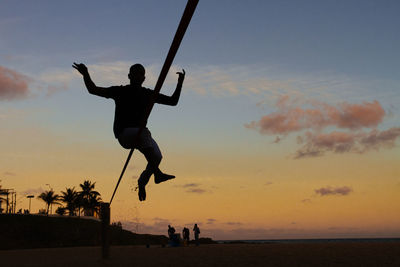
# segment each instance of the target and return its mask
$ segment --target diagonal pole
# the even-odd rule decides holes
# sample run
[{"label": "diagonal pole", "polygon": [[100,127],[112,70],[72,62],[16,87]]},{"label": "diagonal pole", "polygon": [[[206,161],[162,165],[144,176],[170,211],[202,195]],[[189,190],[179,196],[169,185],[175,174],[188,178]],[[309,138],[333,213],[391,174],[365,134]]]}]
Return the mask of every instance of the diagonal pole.
[{"label": "diagonal pole", "polygon": [[[189,24],[193,15],[199,0],[188,0],[187,4],[178,27],[161,71],[156,84],[153,95],[149,104],[146,109],[145,118],[143,122],[142,126],[139,130],[136,138],[137,140],[147,123],[148,118],[154,105],[156,98],[160,91],[173,61],[179,47]],[[133,153],[134,149],[131,149],[128,156],[115,188],[110,201],[110,206],[114,197],[124,173],[128,164]]]}]

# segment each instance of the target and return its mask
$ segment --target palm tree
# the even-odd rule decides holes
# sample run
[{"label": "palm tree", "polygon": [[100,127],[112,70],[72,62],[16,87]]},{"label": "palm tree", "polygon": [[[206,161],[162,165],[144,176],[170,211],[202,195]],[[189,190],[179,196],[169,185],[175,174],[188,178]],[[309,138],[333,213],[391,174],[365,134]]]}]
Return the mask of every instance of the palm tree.
[{"label": "palm tree", "polygon": [[93,216],[96,211],[98,211],[98,208],[100,204],[101,196],[100,198],[100,193],[94,190],[95,186],[95,183],[90,182],[89,180],[85,180],[80,186],[82,190],[79,193],[80,199],[81,197],[83,209],[86,216]]},{"label": "palm tree", "polygon": [[75,199],[74,204],[78,211],[78,215],[80,218],[81,213],[81,209],[84,205],[82,197],[80,194],[80,191],[79,193],[78,191],[77,196]]},{"label": "palm tree", "polygon": [[38,197],[40,199],[46,202],[47,206],[46,213],[48,216],[49,212],[50,205],[55,204],[59,204],[57,201],[59,200],[60,196],[56,194],[55,193],[53,190],[49,190],[49,191],[42,192]]},{"label": "palm tree", "polygon": [[77,201],[78,193],[75,189],[75,187],[71,188],[66,188],[66,191],[61,191],[62,195],[60,198],[62,202],[66,203],[66,208],[68,211],[69,216],[71,216],[75,215],[75,210],[77,209],[78,205]]},{"label": "palm tree", "polygon": [[91,196],[87,204],[87,209],[89,210],[89,214],[87,215],[94,216],[96,215],[94,214],[98,214],[100,213],[100,209],[101,197],[99,196]]},{"label": "palm tree", "polygon": [[63,216],[65,214],[66,208],[64,207],[58,207],[56,211],[57,214]]}]

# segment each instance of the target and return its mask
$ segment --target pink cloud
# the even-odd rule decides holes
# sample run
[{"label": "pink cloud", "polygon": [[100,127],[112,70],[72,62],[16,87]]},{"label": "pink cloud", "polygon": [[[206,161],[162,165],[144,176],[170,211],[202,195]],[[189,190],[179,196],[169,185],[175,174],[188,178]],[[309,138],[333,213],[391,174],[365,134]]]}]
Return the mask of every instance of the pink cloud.
[{"label": "pink cloud", "polygon": [[13,70],[0,66],[0,100],[12,100],[27,97],[29,92],[28,88],[28,84],[30,80],[27,76],[21,74]]},{"label": "pink cloud", "polygon": [[381,147],[391,148],[395,146],[395,142],[396,140],[400,135],[400,128],[398,127],[394,127],[384,131],[373,130],[367,135],[361,137],[359,142],[366,148],[364,149],[378,149]]},{"label": "pink cloud", "polygon": [[317,189],[314,190],[316,194],[319,194],[320,196],[335,195],[340,195],[345,196],[353,192],[353,189],[350,187],[346,186],[340,187],[336,187],[334,188],[330,186],[326,187],[324,187]]},{"label": "pink cloud", "polygon": [[372,149],[378,150],[381,148],[391,148],[395,146],[395,142],[400,135],[400,128],[394,127],[384,131],[373,130],[368,133],[358,132],[353,133],[351,132],[339,132],[335,131],[327,134],[314,134],[308,131],[303,139],[303,137],[298,138],[298,143],[304,143],[303,147],[302,147],[296,151],[295,158],[314,157],[323,155],[326,152],[342,153],[347,152],[364,153]]},{"label": "pink cloud", "polygon": [[[275,105],[277,109],[277,111],[264,116],[258,121],[253,121],[244,125],[247,128],[256,130],[262,134],[287,136],[289,133],[307,130],[305,134],[297,137],[297,143],[304,146],[297,150],[294,158],[315,157],[322,156],[326,152],[342,153],[349,152],[363,153],[372,149],[378,150],[381,148],[393,148],[397,139],[400,135],[400,128],[396,127],[381,131],[376,128],[383,120],[386,114],[380,103],[376,100],[371,102],[364,102],[360,104],[352,104],[345,102],[333,105],[316,101],[307,101],[307,108],[300,105],[298,99],[291,100],[289,96],[285,95],[279,98]],[[348,130],[346,132],[342,131],[333,131],[329,133],[323,133],[323,130],[329,127]],[[276,136],[274,143],[280,143],[283,139],[279,136]],[[362,131],[366,128],[373,129],[369,132]]]},{"label": "pink cloud", "polygon": [[296,105],[294,101],[290,102],[289,96],[283,96],[276,102],[277,111],[263,117],[258,121],[253,121],[245,125],[246,128],[258,130],[262,134],[281,134],[285,135],[290,133],[307,129],[312,129],[319,130],[331,126],[353,130],[364,128],[372,128],[381,123],[385,115],[385,111],[378,101],[369,102],[365,102],[361,104],[350,104],[345,102],[334,106],[325,103],[315,102],[311,102],[311,108],[304,108]]},{"label": "pink cloud", "polygon": [[352,104],[344,103],[340,104],[340,109],[334,111],[331,115],[332,120],[337,122],[337,126],[340,128],[355,129],[359,129],[365,127],[375,127],[382,122],[385,112],[379,102],[375,100],[376,101],[370,102],[365,102],[362,104]]}]

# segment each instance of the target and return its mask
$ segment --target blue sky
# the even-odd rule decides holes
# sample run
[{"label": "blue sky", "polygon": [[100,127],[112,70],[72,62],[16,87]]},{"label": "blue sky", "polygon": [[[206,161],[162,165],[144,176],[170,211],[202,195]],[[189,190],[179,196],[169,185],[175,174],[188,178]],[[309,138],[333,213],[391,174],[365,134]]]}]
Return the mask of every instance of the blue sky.
[{"label": "blue sky", "polygon": [[[385,115],[372,122],[374,127],[346,131],[356,139],[375,129],[380,133],[390,129],[387,135],[396,132],[392,140],[396,141],[400,118],[399,101],[400,70],[399,1],[222,1],[201,0],[179,50],[162,91],[166,94],[172,94],[177,77],[174,73],[184,67],[187,73],[180,102],[176,108],[155,106],[148,125],[161,145],[166,161],[166,166],[193,180],[181,182],[201,184],[206,192],[219,192],[213,179],[220,174],[222,181],[232,176],[237,189],[258,182],[276,185],[280,179],[294,183],[285,185],[294,190],[297,184],[290,168],[280,171],[270,170],[266,167],[272,161],[278,166],[296,166],[305,182],[309,178],[309,186],[315,188],[323,186],[350,186],[344,178],[350,173],[357,173],[357,178],[347,179],[357,186],[373,189],[374,183],[361,183],[362,170],[340,173],[336,179],[319,180],[315,177],[326,177],[331,161],[340,166],[350,163],[349,157],[360,164],[356,167],[381,163],[387,164],[387,186],[394,181],[398,170],[391,161],[399,158],[398,147],[390,143],[379,145],[366,155],[333,153],[321,158],[312,158],[294,162],[291,158],[300,145],[295,135],[316,129],[311,128],[299,133],[279,134],[280,142],[276,142],[277,134],[260,134],[260,129],[249,129],[244,126],[280,112],[279,100],[286,96],[291,106],[284,106],[289,113],[298,108],[320,110],[321,105],[339,111],[345,101],[349,104],[349,110],[364,108],[374,101],[378,101],[370,115],[383,108]],[[184,8],[186,0],[147,1],[4,1],[0,5],[0,66],[15,71],[28,82],[28,94],[7,100],[0,92],[1,152],[0,175],[4,186],[16,187],[20,191],[34,187],[28,177],[31,172],[38,183],[46,184],[57,168],[90,174],[97,179],[101,192],[109,192],[113,182],[104,182],[104,176],[117,174],[125,156],[113,137],[112,128],[114,105],[112,101],[89,95],[84,87],[81,77],[71,66],[74,61],[87,64],[93,79],[99,86],[119,85],[128,83],[127,75],[130,65],[139,62],[145,66],[147,79],[143,85],[151,88],[155,83]],[[92,158],[91,149],[96,150],[101,171],[90,169]],[[203,196],[229,199],[231,187],[227,191]],[[320,131],[325,133],[340,130],[335,121]],[[60,178],[51,184],[60,191],[66,186],[65,181]],[[202,166],[188,174],[183,171],[197,161]],[[143,217],[151,218],[151,207],[145,205],[142,211]],[[255,176],[254,181],[243,183],[241,175]],[[121,199],[133,198],[132,192],[121,191]],[[273,191],[284,199],[286,192],[284,187]],[[299,201],[309,198],[308,193],[302,190]],[[161,199],[156,199],[154,206],[164,207]],[[205,223],[209,217],[221,221],[216,215],[201,218]],[[289,190],[287,199],[298,195]],[[198,205],[196,201],[187,200],[188,205]],[[9,177],[4,173],[16,173],[15,178]],[[81,149],[75,156],[72,147]],[[39,154],[43,156],[42,160],[32,159]],[[260,210],[251,215],[257,220]],[[398,216],[387,221],[399,222]],[[77,174],[73,181],[77,181],[83,177]],[[137,175],[140,169],[135,169],[131,176]],[[19,171],[19,163],[27,167]],[[256,228],[273,226],[259,224]],[[346,218],[337,224],[345,225]],[[116,219],[124,217],[117,212]],[[61,156],[65,161],[54,159]],[[177,215],[177,220],[185,220]]]},{"label": "blue sky", "polygon": [[[238,1],[201,1],[183,45],[177,58],[177,62],[190,60],[199,64],[263,64],[284,66],[290,70],[333,70],[358,75],[377,75],[394,79],[398,76],[395,67],[400,57],[394,50],[399,45],[400,37],[395,33],[399,23],[397,13],[399,6],[397,1],[378,2],[374,1],[249,1],[245,3]],[[3,54],[18,54],[42,57],[61,66],[57,59],[72,56],[87,59],[97,56],[97,60],[106,60],[108,56],[115,60],[125,60],[135,58],[142,58],[150,63],[160,61],[164,56],[186,1],[118,1],[111,5],[106,1],[86,2],[76,1],[63,2],[45,1],[34,2],[24,1],[3,1],[1,12],[1,30],[4,37],[1,47]]]}]

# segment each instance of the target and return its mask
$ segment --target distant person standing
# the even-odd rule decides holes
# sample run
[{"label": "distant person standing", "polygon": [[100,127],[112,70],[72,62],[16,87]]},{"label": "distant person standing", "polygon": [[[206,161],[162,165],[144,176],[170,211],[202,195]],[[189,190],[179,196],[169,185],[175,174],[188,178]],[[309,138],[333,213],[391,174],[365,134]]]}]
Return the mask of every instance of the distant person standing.
[{"label": "distant person standing", "polygon": [[197,224],[195,224],[193,230],[195,238],[195,243],[197,247],[199,244],[199,238],[200,230]]},{"label": "distant person standing", "polygon": [[168,227],[168,235],[170,240],[173,240],[173,237],[175,233],[175,228],[170,226],[169,224]]},{"label": "distant person standing", "polygon": [[188,228],[184,227],[182,232],[184,244],[184,246],[188,246],[189,245],[190,237],[190,232]]}]

